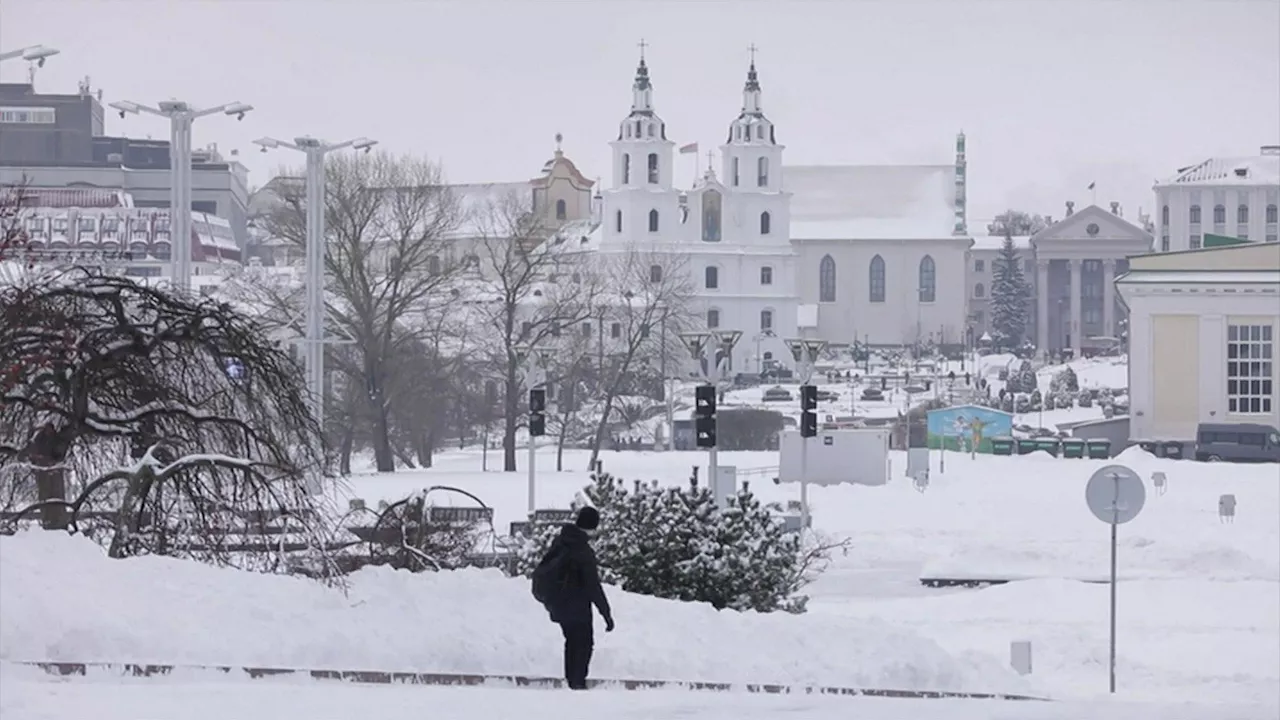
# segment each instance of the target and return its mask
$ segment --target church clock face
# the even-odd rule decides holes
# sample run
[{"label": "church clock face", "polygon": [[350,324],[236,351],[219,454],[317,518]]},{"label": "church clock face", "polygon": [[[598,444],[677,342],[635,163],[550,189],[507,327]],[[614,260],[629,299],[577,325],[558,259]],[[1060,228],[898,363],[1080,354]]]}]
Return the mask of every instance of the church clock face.
[{"label": "church clock face", "polygon": [[1097,236],[1100,230],[1098,225],[1095,223],[1089,223],[1086,228],[1086,233],[1091,237]]}]

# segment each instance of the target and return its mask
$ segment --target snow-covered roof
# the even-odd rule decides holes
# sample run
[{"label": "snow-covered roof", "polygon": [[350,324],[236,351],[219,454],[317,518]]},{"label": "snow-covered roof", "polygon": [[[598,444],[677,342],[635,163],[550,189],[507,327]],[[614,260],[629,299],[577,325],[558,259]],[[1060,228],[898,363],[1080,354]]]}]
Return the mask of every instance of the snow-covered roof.
[{"label": "snow-covered roof", "polygon": [[[974,235],[971,249],[975,251],[999,251],[1003,246],[1005,238],[1001,236]],[[1030,250],[1032,246],[1030,236],[1014,236],[1012,239],[1015,247],[1019,250]],[[985,223],[970,223],[974,226],[985,225]]]},{"label": "snow-covered roof", "polygon": [[955,220],[955,167],[951,165],[886,165],[882,166],[788,166],[783,169],[784,188],[792,193],[790,233],[792,239],[805,240],[889,240],[936,239],[951,238]]},{"label": "snow-covered roof", "polygon": [[495,209],[503,208],[508,202],[515,202],[529,211],[533,211],[532,188],[528,181],[449,185],[448,190],[453,193],[459,202],[462,215],[459,225],[449,236],[456,238],[475,238],[502,232],[501,221],[492,214]]},{"label": "snow-covered roof", "polygon": [[1280,285],[1280,271],[1266,270],[1250,271],[1228,270],[1148,271],[1135,270],[1123,275],[1118,281],[1127,284],[1231,284],[1258,285]]},{"label": "snow-covered roof", "polygon": [[132,195],[124,191],[99,188],[26,188],[16,191],[5,191],[9,194],[21,192],[23,206],[30,207],[55,208],[124,208],[133,207]]},{"label": "snow-covered roof", "polygon": [[1280,153],[1274,152],[1264,149],[1263,154],[1248,156],[1210,158],[1197,164],[1179,169],[1176,175],[1164,181],[1160,185],[1190,185],[1194,184],[1217,185],[1241,185],[1280,184]]}]

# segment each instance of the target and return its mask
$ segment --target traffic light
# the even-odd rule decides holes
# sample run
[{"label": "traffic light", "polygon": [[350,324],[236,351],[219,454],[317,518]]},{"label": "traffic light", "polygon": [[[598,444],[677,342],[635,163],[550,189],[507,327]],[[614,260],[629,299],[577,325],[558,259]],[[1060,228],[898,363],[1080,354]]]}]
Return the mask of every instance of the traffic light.
[{"label": "traffic light", "polygon": [[530,389],[529,396],[529,432],[531,437],[540,437],[546,434],[545,420],[546,402],[546,390],[542,388]]},{"label": "traffic light", "polygon": [[801,411],[800,424],[801,438],[815,437],[817,433],[817,387],[813,385],[801,385],[800,390]]},{"label": "traffic light", "polygon": [[716,446],[716,387],[712,385],[700,385],[696,388],[694,416],[696,439],[696,446],[700,448],[712,448]]}]

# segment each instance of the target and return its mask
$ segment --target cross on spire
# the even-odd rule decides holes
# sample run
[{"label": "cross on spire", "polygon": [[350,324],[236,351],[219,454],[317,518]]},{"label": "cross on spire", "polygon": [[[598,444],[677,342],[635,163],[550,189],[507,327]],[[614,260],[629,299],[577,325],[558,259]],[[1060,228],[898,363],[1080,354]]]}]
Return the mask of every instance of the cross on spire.
[{"label": "cross on spire", "polygon": [[754,44],[750,44],[748,49],[750,54],[750,61],[752,65],[754,65],[755,57],[756,53],[758,49]]},{"label": "cross on spire", "polygon": [[710,169],[714,162],[714,153],[712,150],[708,150],[707,154],[708,160],[708,169]]},{"label": "cross on spire", "polygon": [[640,57],[642,61],[645,59],[645,49],[650,45],[642,38],[638,44],[638,46],[640,49]]}]

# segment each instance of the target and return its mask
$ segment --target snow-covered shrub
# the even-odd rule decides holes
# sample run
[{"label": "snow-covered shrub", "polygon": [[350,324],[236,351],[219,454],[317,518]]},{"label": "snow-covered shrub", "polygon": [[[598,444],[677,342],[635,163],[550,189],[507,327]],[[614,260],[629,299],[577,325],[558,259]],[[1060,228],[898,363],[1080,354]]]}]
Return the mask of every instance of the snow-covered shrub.
[{"label": "snow-covered shrub", "polygon": [[1061,390],[1054,393],[1055,395],[1055,404],[1058,409],[1071,409],[1074,405],[1074,393],[1070,391]]},{"label": "snow-covered shrub", "polygon": [[1074,392],[1079,390],[1078,379],[1073,370],[1068,366],[1055,374],[1051,382],[1050,389],[1053,393],[1070,392]]},{"label": "snow-covered shrub", "polygon": [[1087,390],[1080,390],[1076,397],[1078,407],[1085,408],[1092,407],[1093,401],[1092,393],[1086,389]]},{"label": "snow-covered shrub", "polygon": [[[812,580],[835,546],[805,542],[799,534],[786,532],[782,519],[745,489],[730,499],[725,510],[717,507],[711,490],[692,480],[688,487],[657,487],[637,484],[631,489],[607,473],[597,473],[584,491],[584,501],[600,510],[601,524],[593,543],[601,565],[602,579],[631,592],[687,601],[708,602],[718,609],[803,612],[807,599],[798,591]],[[520,549],[516,572],[528,575],[536,565],[560,528],[546,527],[536,530]]]},{"label": "snow-covered shrub", "polygon": [[1047,411],[1056,409],[1057,405],[1056,404],[1055,395],[1051,393],[1046,393],[1043,398],[1043,409]]},{"label": "snow-covered shrub", "polygon": [[1014,404],[1014,411],[1020,414],[1033,411],[1031,399],[1028,395],[1021,393],[1015,395]]}]

